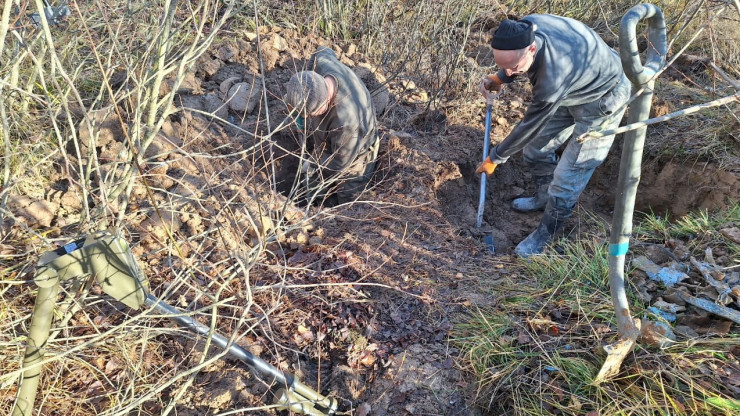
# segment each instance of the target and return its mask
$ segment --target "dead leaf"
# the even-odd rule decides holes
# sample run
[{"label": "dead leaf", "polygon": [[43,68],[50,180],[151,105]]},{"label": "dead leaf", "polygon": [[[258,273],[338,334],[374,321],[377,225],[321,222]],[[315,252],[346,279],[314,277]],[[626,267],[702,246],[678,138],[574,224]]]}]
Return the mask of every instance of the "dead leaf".
[{"label": "dead leaf", "polygon": [[1,244],[0,245],[0,256],[8,256],[13,255],[15,251],[13,247],[9,245]]},{"label": "dead leaf", "polygon": [[714,320],[707,316],[691,315],[683,315],[680,319],[680,324],[688,326],[691,329],[698,334],[721,334],[723,335],[729,333],[731,327],[734,322],[727,320]]},{"label": "dead leaf", "polygon": [[300,323],[297,329],[298,334],[305,340],[308,341],[313,341],[315,338],[313,331],[306,327],[301,324]]},{"label": "dead leaf", "polygon": [[736,369],[726,376],[726,380],[727,384],[737,387],[740,387],[740,370]]},{"label": "dead leaf", "polygon": [[364,351],[359,361],[360,364],[366,367],[370,367],[375,363],[377,359],[375,355],[370,351]]},{"label": "dead leaf", "polygon": [[517,339],[519,344],[521,345],[525,345],[530,344],[532,340],[530,336],[524,332],[520,331],[518,334]]},{"label": "dead leaf", "polygon": [[673,303],[669,303],[662,300],[663,299],[659,299],[654,302],[652,306],[664,311],[674,313],[674,314],[678,312],[685,311],[686,309],[685,307]]},{"label": "dead leaf", "polygon": [[372,409],[370,404],[366,403],[362,403],[357,409],[355,413],[356,416],[365,416],[369,415]]},{"label": "dead leaf", "polygon": [[538,331],[543,331],[549,329],[550,327],[557,326],[557,323],[548,319],[530,318],[526,321],[532,328]]},{"label": "dead leaf", "polygon": [[677,334],[681,335],[686,338],[695,338],[700,337],[698,333],[688,326],[684,325],[678,325],[674,327],[674,332],[679,333]]},{"label": "dead leaf", "polygon": [[119,358],[115,357],[112,357],[105,365],[105,370],[106,375],[110,375],[115,372],[123,368],[123,363]]},{"label": "dead leaf", "polygon": [[740,286],[735,286],[731,288],[731,292],[733,296],[735,296],[736,299],[740,300]]},{"label": "dead leaf", "polygon": [[573,411],[575,413],[581,412],[580,411],[582,407],[582,404],[578,397],[572,394],[570,396],[570,400],[568,406],[569,410]]},{"label": "dead leaf", "polygon": [[665,348],[674,344],[676,337],[675,335],[669,326],[661,322],[645,321],[642,326],[640,336],[641,340],[649,345],[660,348]]},{"label": "dead leaf", "polygon": [[604,334],[612,332],[612,328],[608,325],[600,323],[594,322],[591,325],[593,331],[597,334]]},{"label": "dead leaf", "polygon": [[701,288],[696,291],[696,296],[703,296],[715,302],[719,299],[719,295],[717,291],[714,287],[708,286],[706,286]]}]

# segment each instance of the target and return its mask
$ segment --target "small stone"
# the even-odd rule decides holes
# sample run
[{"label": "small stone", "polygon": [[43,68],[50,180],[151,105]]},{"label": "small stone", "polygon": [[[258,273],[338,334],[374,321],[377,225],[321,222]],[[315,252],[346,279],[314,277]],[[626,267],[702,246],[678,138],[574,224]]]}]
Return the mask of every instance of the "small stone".
[{"label": "small stone", "polygon": [[245,82],[235,83],[230,89],[227,96],[227,100],[230,108],[237,113],[250,113],[256,106],[259,100],[261,94],[262,88],[260,83],[256,82],[252,84]]},{"label": "small stone", "polygon": [[216,52],[216,57],[222,61],[226,62],[230,62],[234,56],[238,56],[238,51],[235,44],[226,44],[221,46]]},{"label": "small stone", "polygon": [[280,52],[282,52],[288,49],[288,45],[285,39],[281,36],[277,34],[276,34],[272,37],[272,41],[273,47],[274,49]]},{"label": "small stone", "polygon": [[172,137],[178,137],[178,128],[173,124],[171,120],[168,119],[163,123],[161,131],[167,136]]},{"label": "small stone", "polygon": [[[202,96],[198,95],[185,95],[179,97],[178,103],[181,107],[185,109],[204,110],[204,101]],[[184,111],[186,119],[190,119],[193,113],[189,111]]]},{"label": "small stone", "polygon": [[221,119],[226,119],[228,116],[228,110],[227,106],[219,97],[212,93],[204,96],[203,98],[205,106],[205,111],[209,113],[213,113],[217,117]]},{"label": "small stone", "polygon": [[302,231],[296,235],[296,243],[304,245],[309,242],[309,238],[308,234]]},{"label": "small stone", "polygon": [[[204,92],[201,84],[201,80],[197,77],[193,71],[187,71],[180,84],[178,91],[180,93],[201,94]],[[220,63],[217,67],[204,72],[207,73],[212,70],[214,75],[220,67]]]},{"label": "small stone", "polygon": [[235,76],[228,78],[222,82],[221,82],[219,86],[219,90],[223,96],[223,97],[227,97],[230,90],[233,85],[241,79],[241,77]]},{"label": "small stone", "polygon": [[222,65],[222,61],[215,59],[205,59],[202,63],[200,67],[199,67],[207,77],[211,77],[216,74]]}]

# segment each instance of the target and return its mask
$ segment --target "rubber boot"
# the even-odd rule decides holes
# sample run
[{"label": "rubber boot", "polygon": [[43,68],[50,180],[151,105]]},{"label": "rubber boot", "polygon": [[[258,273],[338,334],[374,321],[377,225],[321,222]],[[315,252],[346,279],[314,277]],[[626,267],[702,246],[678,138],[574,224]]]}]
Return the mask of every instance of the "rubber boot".
[{"label": "rubber boot", "polygon": [[549,185],[553,178],[552,174],[545,176],[537,176],[533,177],[535,185],[535,194],[531,197],[527,197],[517,198],[512,201],[512,208],[516,211],[525,213],[543,210],[547,203],[548,199],[548,191]]},{"label": "rubber boot", "polygon": [[554,236],[563,226],[565,221],[563,220],[559,221],[547,212],[545,212],[538,227],[526,238],[517,245],[515,249],[515,253],[522,258],[526,258],[532,255],[541,253],[547,245],[552,241]]}]

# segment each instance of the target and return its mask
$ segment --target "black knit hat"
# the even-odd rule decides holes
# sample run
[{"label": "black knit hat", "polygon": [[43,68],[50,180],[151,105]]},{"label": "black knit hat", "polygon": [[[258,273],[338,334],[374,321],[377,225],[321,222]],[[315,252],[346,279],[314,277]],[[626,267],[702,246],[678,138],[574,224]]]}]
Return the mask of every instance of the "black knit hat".
[{"label": "black knit hat", "polygon": [[534,28],[531,22],[524,20],[514,20],[504,19],[494,33],[491,42],[491,48],[499,50],[516,50],[523,49],[532,44],[535,38],[534,33]]}]

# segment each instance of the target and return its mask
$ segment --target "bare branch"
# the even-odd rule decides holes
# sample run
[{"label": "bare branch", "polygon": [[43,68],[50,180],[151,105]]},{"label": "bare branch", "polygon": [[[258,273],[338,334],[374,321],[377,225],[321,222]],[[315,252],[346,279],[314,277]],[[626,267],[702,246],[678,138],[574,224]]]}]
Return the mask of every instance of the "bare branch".
[{"label": "bare branch", "polygon": [[659,117],[654,118],[641,122],[634,123],[614,129],[600,131],[586,132],[577,139],[579,143],[583,143],[587,141],[611,135],[620,134],[629,131],[634,130],[675,118],[691,114],[710,108],[721,106],[731,102],[740,100],[740,91],[738,93],[715,100],[694,106],[678,111]]}]

